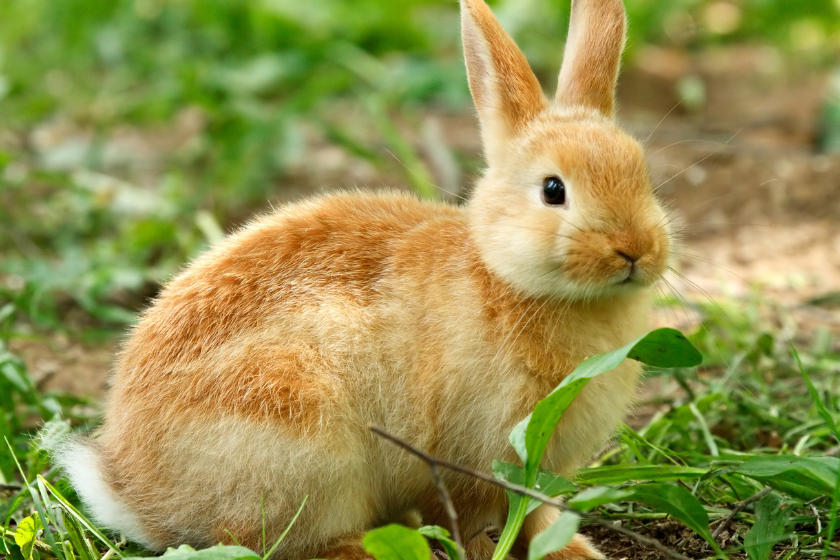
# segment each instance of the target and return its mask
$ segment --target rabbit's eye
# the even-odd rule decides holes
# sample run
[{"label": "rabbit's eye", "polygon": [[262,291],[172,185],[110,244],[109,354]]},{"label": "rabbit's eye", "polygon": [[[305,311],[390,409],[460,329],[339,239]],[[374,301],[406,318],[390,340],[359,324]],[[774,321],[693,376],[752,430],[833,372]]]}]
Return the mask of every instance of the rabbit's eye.
[{"label": "rabbit's eye", "polygon": [[566,202],[566,191],[565,186],[561,179],[555,176],[551,176],[546,178],[543,183],[542,199],[545,204],[554,206],[557,205],[564,205]]}]

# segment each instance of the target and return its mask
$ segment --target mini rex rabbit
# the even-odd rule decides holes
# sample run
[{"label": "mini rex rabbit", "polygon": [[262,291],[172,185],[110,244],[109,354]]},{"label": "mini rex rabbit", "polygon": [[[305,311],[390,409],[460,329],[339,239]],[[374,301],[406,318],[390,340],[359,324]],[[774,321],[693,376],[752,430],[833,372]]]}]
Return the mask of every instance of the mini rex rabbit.
[{"label": "mini rex rabbit", "polygon": [[[462,0],[462,32],[470,88],[478,111],[487,167],[465,207],[421,201],[407,194],[344,192],[289,205],[258,219],[202,256],[169,283],[133,331],[121,352],[98,438],[67,441],[57,457],[95,519],[156,551],[181,543],[203,546],[235,540],[256,549],[260,546],[264,519],[269,542],[278,536],[307,495],[309,500],[295,526],[276,551],[275,559],[368,559],[360,538],[369,529],[419,511],[425,523],[448,524],[426,465],[367,431],[371,422],[428,452],[485,471],[494,459],[516,460],[506,437],[511,429],[586,356],[618,348],[646,331],[652,286],[665,269],[669,248],[666,214],[653,194],[641,147],[613,123],[614,92],[626,27],[622,0],[574,0],[568,44],[555,99],[548,102],[521,52],[482,0]],[[543,464],[554,472],[570,476],[613,431],[632,402],[640,367],[627,361],[586,387],[561,421]],[[468,545],[469,559],[489,559],[494,545],[483,528],[503,525],[507,508],[505,492],[454,473],[444,473]],[[522,547],[554,520],[555,510],[539,508],[528,517],[521,538]],[[551,560],[602,558],[584,537],[578,536]]]}]

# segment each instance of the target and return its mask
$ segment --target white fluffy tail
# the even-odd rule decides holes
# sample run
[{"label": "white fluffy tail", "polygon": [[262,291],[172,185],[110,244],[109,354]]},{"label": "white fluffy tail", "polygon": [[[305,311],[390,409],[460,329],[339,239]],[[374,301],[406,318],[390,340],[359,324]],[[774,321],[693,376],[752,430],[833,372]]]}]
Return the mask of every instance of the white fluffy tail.
[{"label": "white fluffy tail", "polygon": [[84,438],[71,436],[60,443],[53,451],[54,462],[61,467],[95,522],[120,533],[131,540],[153,549],[153,544],[142,529],[137,517],[114,493],[105,481],[101,470],[99,457],[94,444]]}]

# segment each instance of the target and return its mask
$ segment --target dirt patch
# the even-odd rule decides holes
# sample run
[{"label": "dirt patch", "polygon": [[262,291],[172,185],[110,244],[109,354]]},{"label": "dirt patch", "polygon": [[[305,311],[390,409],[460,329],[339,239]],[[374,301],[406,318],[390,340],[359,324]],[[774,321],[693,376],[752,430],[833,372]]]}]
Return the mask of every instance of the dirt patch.
[{"label": "dirt patch", "polygon": [[[689,558],[707,558],[715,554],[705,541],[679,522],[663,519],[641,525],[624,521],[615,521],[645,537],[655,539],[665,546]],[[581,533],[589,537],[595,546],[611,560],[669,560],[670,557],[630,537],[599,525],[588,525],[581,528]],[[742,542],[742,537],[736,528],[721,534],[721,542],[724,547],[734,546]],[[746,555],[734,553],[728,556],[734,560],[746,559]]]},{"label": "dirt patch", "polygon": [[83,343],[64,335],[54,335],[47,339],[13,340],[10,344],[10,349],[26,363],[29,374],[41,391],[66,393],[85,398],[99,398],[106,389],[107,377],[111,367],[115,345],[114,341],[106,341],[98,343]]}]

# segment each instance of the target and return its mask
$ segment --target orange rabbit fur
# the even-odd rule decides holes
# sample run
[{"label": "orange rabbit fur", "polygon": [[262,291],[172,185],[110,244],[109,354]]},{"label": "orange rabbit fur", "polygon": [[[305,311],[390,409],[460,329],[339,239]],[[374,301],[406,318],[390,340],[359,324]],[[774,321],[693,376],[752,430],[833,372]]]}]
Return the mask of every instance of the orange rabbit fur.
[{"label": "orange rabbit fur", "polygon": [[[197,260],[167,286],[130,335],[120,355],[99,437],[67,441],[56,455],[96,520],[157,551],[184,542],[200,547],[234,540],[261,550],[263,519],[269,543],[280,534],[307,495],[302,515],[275,553],[275,559],[368,559],[360,540],[366,530],[419,512],[424,523],[448,525],[429,472],[422,462],[367,432],[371,422],[429,452],[486,471],[493,459],[516,460],[506,437],[513,426],[585,357],[621,346],[646,331],[651,287],[665,269],[670,243],[665,213],[653,194],[640,146],[617,128],[612,118],[614,90],[626,28],[621,0],[574,0],[570,36],[556,100],[548,102],[524,57],[482,0],[462,0],[463,36],[470,86],[478,111],[488,166],[466,207],[420,201],[407,194],[346,192],[291,205],[258,219]],[[590,382],[561,421],[543,464],[559,474],[571,475],[613,431],[632,402],[640,367],[627,361],[614,371]],[[501,491],[456,474],[444,473],[458,513],[471,560],[490,558],[493,545],[484,528],[505,523],[506,499]],[[541,507],[528,517],[521,538],[522,548],[557,516]],[[575,560],[602,556],[581,536],[550,560]],[[564,186],[563,197],[546,203],[547,177]]]}]

